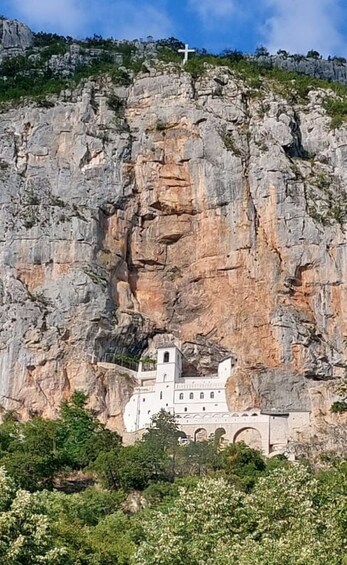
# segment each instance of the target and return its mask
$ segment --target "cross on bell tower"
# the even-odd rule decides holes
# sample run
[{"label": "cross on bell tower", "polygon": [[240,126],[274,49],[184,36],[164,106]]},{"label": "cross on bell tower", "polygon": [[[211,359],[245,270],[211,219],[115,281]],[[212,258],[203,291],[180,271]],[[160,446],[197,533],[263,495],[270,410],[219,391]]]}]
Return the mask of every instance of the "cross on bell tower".
[{"label": "cross on bell tower", "polygon": [[185,44],[185,48],[183,49],[179,49],[178,52],[184,54],[183,65],[187,62],[189,57],[189,53],[194,53],[195,51],[195,49],[189,49],[189,45],[187,44]]}]

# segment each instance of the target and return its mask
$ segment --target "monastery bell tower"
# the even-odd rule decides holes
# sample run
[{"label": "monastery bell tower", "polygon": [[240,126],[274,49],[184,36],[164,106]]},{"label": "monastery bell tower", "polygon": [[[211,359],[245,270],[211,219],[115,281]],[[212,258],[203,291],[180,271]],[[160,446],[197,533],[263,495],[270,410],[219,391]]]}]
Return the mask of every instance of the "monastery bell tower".
[{"label": "monastery bell tower", "polygon": [[173,383],[178,382],[182,372],[182,354],[176,346],[172,345],[167,346],[163,345],[158,347],[157,354],[157,383]]},{"label": "monastery bell tower", "polygon": [[155,390],[156,394],[156,405],[158,409],[163,408],[173,413],[174,411],[174,401],[175,383],[179,382],[182,372],[182,355],[178,348],[173,345],[164,345],[158,347],[157,354],[157,369]]}]

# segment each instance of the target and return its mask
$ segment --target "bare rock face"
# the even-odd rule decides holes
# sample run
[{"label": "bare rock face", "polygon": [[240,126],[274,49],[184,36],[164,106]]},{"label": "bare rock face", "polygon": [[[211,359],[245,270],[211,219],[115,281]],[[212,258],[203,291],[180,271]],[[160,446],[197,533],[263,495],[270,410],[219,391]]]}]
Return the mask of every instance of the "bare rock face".
[{"label": "bare rock face", "polygon": [[25,50],[33,45],[33,35],[29,27],[22,23],[16,20],[0,19],[0,50]]},{"label": "bare rock face", "polygon": [[196,82],[186,73],[151,71],[139,76],[129,89],[113,87],[106,79],[88,83],[76,93],[65,92],[52,108],[38,108],[31,104],[0,114],[0,262],[0,401],[4,410],[14,409],[24,417],[37,413],[53,417],[62,399],[76,389],[84,389],[103,420],[122,432],[122,410],[134,386],[122,376],[97,367],[92,361],[120,348],[135,353],[153,349],[161,339],[173,338],[181,347],[193,371],[212,372],[225,353],[235,356],[236,368],[228,383],[229,408],[304,409],[312,410],[312,436],[321,437],[344,424],[343,417],[330,414],[330,407],[346,368],[347,302],[346,274],[347,168],[347,129],[330,130],[330,121],[322,108],[322,92],[312,93],[309,104],[295,107],[271,92],[261,97],[251,97],[247,86],[225,69],[213,70]]}]

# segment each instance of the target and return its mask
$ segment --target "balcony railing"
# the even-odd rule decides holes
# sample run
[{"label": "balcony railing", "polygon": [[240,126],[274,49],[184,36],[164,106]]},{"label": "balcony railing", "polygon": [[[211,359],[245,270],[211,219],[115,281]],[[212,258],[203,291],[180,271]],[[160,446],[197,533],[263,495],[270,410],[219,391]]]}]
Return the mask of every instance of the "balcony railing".
[{"label": "balcony railing", "polygon": [[128,358],[125,356],[115,353],[106,353],[101,357],[101,362],[114,364],[125,368],[135,372],[151,372],[156,370],[156,361],[148,360],[142,360],[144,361]]}]

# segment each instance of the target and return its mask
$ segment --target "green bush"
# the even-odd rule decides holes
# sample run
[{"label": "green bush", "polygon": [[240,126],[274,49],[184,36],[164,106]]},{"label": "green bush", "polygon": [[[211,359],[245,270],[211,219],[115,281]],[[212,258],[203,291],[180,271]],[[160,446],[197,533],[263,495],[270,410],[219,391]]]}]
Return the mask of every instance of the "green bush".
[{"label": "green bush", "polygon": [[340,127],[343,123],[343,122],[347,120],[347,95],[346,98],[340,99],[331,97],[327,97],[324,101],[323,105],[329,116],[331,116],[331,128],[336,129]]},{"label": "green bush", "polygon": [[118,116],[119,115],[123,113],[123,107],[124,105],[123,100],[121,100],[116,94],[112,94],[108,97],[107,102],[108,108],[115,112]]},{"label": "green bush", "polygon": [[344,401],[340,400],[342,401],[337,401],[333,403],[330,409],[331,412],[334,413],[342,413],[347,412],[347,401]]}]

